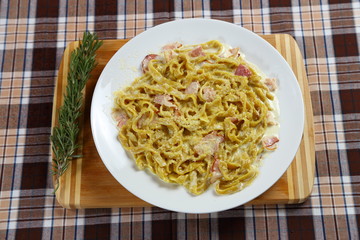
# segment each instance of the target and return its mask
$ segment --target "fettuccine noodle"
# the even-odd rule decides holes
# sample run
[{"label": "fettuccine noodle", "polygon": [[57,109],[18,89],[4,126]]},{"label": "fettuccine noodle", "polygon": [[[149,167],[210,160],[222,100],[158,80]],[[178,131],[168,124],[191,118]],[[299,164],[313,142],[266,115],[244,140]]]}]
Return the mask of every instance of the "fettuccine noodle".
[{"label": "fettuccine noodle", "polygon": [[124,148],[133,158],[139,169],[147,169],[166,182],[182,185],[191,193],[197,195],[201,194],[213,184],[217,194],[228,194],[236,192],[249,185],[259,173],[260,159],[264,152],[276,149],[277,136],[265,136],[267,129],[276,124],[276,111],[272,103],[275,97],[273,93],[276,89],[275,79],[263,78],[253,66],[247,62],[237,48],[230,48],[214,40],[202,44],[183,46],[178,43],[170,44],[163,47],[161,53],[147,55],[142,64],[143,74],[128,87],[116,93],[113,115],[119,129],[118,137]]}]

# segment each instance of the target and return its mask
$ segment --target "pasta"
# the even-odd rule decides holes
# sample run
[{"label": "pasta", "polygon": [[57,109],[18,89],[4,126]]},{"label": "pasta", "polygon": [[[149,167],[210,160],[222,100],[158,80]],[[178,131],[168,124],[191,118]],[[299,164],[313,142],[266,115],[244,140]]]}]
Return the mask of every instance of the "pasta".
[{"label": "pasta", "polygon": [[127,152],[131,155],[139,169],[147,169],[166,182],[182,185],[192,194],[199,195],[213,185],[217,194],[228,194],[236,192],[249,185],[258,174],[262,156],[267,151],[274,151],[279,140],[276,135],[266,135],[270,128],[278,127],[276,106],[273,104],[276,97],[273,93],[276,89],[276,79],[268,78],[259,73],[256,67],[247,62],[237,48],[231,48],[215,40],[200,44],[184,46],[178,42],[164,46],[159,54],[150,54],[145,57],[142,63],[143,74],[129,86],[115,93],[115,105],[113,109],[113,116],[119,129],[118,138]]}]

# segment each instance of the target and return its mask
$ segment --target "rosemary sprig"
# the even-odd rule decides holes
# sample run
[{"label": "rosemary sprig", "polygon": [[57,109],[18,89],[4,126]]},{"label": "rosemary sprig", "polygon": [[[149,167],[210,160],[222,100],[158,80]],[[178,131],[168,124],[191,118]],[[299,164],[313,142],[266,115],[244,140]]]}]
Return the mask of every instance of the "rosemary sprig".
[{"label": "rosemary sprig", "polygon": [[53,193],[55,193],[59,187],[59,178],[64,174],[68,167],[71,160],[80,156],[75,154],[80,145],[77,144],[77,140],[79,129],[78,120],[81,114],[81,110],[83,95],[82,91],[86,84],[86,83],[90,76],[90,72],[94,69],[97,64],[95,58],[95,53],[103,43],[99,41],[97,35],[88,32],[84,32],[82,40],[78,48],[72,51],[70,58],[69,71],[67,77],[68,81],[63,105],[60,107],[59,112],[58,126],[54,127],[52,135],[50,138],[52,143],[52,150],[54,154],[52,174],[55,176],[56,186]]}]

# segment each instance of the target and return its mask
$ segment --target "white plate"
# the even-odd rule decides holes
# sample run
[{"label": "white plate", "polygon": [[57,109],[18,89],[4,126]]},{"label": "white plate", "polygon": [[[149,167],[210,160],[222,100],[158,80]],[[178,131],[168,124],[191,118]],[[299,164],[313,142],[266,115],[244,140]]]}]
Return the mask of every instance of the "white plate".
[{"label": "white plate", "polygon": [[[304,107],[301,92],[295,76],[288,64],[278,52],[268,43],[260,37],[250,31],[236,25],[216,20],[196,19],[188,19],[170,22],[156,26],[140,34],[132,39],[126,44],[113,56],[104,69],[97,83],[93,96],[91,110],[91,124],[94,140],[99,154],[107,168],[119,183],[136,196],[156,206],[173,211],[192,213],[207,213],[225,210],[244,204],[260,195],[273,185],[283,174],[289,166],[293,159],[299,146],[303,131],[304,121]],[[252,184],[240,192],[230,195],[220,196],[216,195],[211,187],[203,194],[199,196],[192,196],[181,186],[176,186],[164,183],[159,180],[147,171],[141,171],[137,169],[134,163],[126,154],[117,138],[117,130],[110,116],[111,109],[113,105],[113,92],[131,83],[140,73],[139,66],[144,57],[150,53],[158,53],[161,47],[166,44],[178,41],[184,44],[201,43],[215,39],[234,47],[239,47],[246,56],[247,60],[257,65],[266,75],[278,78],[279,82],[279,89],[277,93],[280,110],[280,129],[279,134],[280,142],[277,150],[264,159],[259,176],[254,180]]]}]

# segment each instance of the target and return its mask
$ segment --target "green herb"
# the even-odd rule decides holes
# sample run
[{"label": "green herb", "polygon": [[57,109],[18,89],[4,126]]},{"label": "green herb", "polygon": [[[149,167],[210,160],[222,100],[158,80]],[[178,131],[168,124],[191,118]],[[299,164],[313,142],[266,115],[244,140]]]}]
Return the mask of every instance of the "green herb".
[{"label": "green herb", "polygon": [[53,193],[55,193],[59,187],[59,178],[64,174],[68,167],[71,160],[80,156],[75,154],[79,147],[77,141],[79,130],[79,125],[78,120],[81,114],[81,109],[83,97],[82,91],[86,84],[86,83],[90,76],[90,72],[94,69],[97,64],[95,58],[95,54],[98,49],[102,45],[102,41],[99,41],[97,35],[88,32],[84,32],[82,40],[78,48],[71,52],[68,76],[68,83],[66,88],[66,92],[64,96],[64,102],[59,111],[58,126],[54,127],[51,138],[52,144],[52,150],[54,154],[52,174],[55,176],[56,186]]}]

